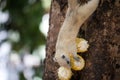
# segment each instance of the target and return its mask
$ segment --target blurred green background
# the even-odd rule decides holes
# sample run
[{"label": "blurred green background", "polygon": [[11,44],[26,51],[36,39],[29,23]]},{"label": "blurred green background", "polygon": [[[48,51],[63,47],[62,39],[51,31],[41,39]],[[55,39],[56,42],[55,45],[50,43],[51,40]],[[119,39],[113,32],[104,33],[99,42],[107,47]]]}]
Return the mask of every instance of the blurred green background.
[{"label": "blurred green background", "polygon": [[[49,11],[51,0],[0,0],[0,53],[2,53],[2,55],[0,55],[0,60],[3,60],[3,62],[0,63],[0,71],[3,70],[2,68],[6,67],[7,73],[6,73],[8,78],[6,79],[0,79],[1,80],[41,80],[42,78],[43,69],[44,63],[43,63],[45,56],[45,46],[47,33],[48,29]],[[12,74],[15,74],[17,78],[11,78]],[[8,59],[6,60],[4,60],[4,56],[5,57]],[[8,47],[6,47],[6,45],[10,46]],[[2,63],[5,63],[4,66],[3,65]],[[7,53],[7,57],[6,57],[5,53],[6,55]],[[7,51],[6,53],[3,52]],[[0,73],[0,74],[4,75],[1,73]],[[6,64],[5,62],[4,61],[6,61]],[[5,47],[3,47],[4,45]],[[4,74],[4,71],[3,72]]]}]

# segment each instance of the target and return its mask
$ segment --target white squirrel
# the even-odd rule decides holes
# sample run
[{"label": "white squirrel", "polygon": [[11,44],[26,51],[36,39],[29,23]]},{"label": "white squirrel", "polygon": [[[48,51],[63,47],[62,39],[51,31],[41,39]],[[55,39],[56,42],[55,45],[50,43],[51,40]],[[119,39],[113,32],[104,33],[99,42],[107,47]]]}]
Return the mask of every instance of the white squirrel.
[{"label": "white squirrel", "polygon": [[55,57],[54,57],[56,61],[57,61],[59,65],[67,68],[71,68],[70,57],[69,53],[70,54],[72,54],[76,61],[77,60],[79,61],[77,56],[77,52],[76,43],[75,41],[78,33],[81,26],[85,21],[86,20],[88,19],[91,14],[92,16],[92,14],[96,9],[99,3],[99,0],[89,0],[85,3],[81,5],[80,4],[79,2],[78,4],[78,0],[68,0],[68,9],[66,14],[66,18],[65,19],[58,35],[56,46],[56,50]]}]

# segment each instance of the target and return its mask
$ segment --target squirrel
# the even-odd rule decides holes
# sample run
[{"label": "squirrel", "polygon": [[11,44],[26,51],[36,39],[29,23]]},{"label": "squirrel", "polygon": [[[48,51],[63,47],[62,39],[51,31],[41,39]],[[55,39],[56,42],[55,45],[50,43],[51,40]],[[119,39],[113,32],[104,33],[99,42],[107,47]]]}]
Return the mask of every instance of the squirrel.
[{"label": "squirrel", "polygon": [[[81,26],[92,14],[96,9],[99,3],[99,0],[72,0],[68,0],[68,9],[66,15],[66,17],[59,32],[56,45],[56,52],[54,58],[56,62],[58,62],[59,65],[67,68],[71,68],[70,55],[72,55],[74,59],[74,60],[79,61],[79,57],[77,55],[77,50],[76,43],[75,41],[78,33]],[[83,1],[83,3],[81,2]]]}]

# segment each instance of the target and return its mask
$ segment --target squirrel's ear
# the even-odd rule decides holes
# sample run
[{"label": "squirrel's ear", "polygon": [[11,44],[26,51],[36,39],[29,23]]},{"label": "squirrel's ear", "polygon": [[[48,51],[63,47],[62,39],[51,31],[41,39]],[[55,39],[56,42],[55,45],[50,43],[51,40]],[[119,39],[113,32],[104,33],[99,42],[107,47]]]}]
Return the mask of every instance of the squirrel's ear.
[{"label": "squirrel's ear", "polygon": [[54,56],[53,58],[53,61],[56,62],[57,62],[57,60]]},{"label": "squirrel's ear", "polygon": [[71,69],[63,67],[62,65],[60,68],[59,66],[58,73],[58,78],[61,80],[70,80],[71,76],[72,76],[72,72]]}]

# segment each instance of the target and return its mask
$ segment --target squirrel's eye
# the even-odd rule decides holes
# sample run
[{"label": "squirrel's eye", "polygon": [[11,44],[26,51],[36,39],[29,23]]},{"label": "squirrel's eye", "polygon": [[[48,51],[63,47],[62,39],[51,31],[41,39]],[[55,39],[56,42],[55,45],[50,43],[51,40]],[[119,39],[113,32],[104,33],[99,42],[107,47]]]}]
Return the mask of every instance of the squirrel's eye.
[{"label": "squirrel's eye", "polygon": [[66,60],[67,64],[71,64],[69,63],[71,62],[67,61]]},{"label": "squirrel's eye", "polygon": [[65,57],[63,54],[62,56],[63,60]]}]

